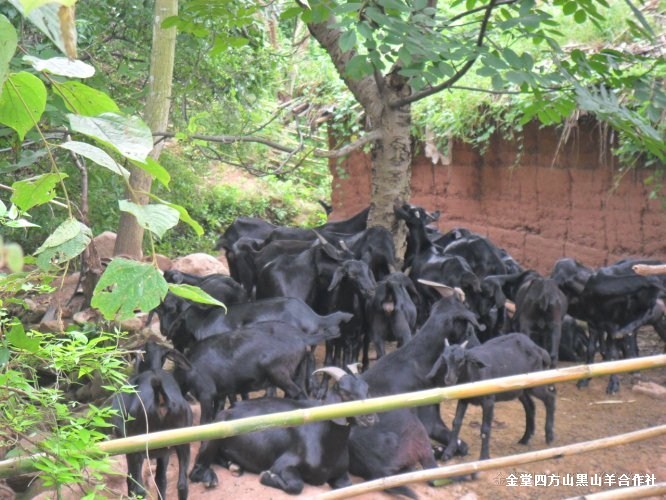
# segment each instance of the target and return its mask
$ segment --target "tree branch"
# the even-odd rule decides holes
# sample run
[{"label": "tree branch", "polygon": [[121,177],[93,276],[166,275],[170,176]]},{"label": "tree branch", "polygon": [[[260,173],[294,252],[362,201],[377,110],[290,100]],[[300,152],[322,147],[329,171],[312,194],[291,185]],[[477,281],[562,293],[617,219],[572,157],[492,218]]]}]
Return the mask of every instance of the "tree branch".
[{"label": "tree branch", "polygon": [[[471,68],[478,58],[478,52],[460,68],[456,74],[440,84],[428,88],[420,92],[412,94],[401,99],[396,100],[390,104],[391,108],[396,109],[424,98],[437,93],[447,88],[449,88],[462,78]],[[481,23],[476,43],[477,48],[482,46],[493,9],[497,6],[498,0],[491,0],[485,8],[485,13]]]},{"label": "tree branch", "polygon": [[[194,134],[187,137],[192,139],[225,144],[230,144],[240,142],[253,142],[263,144],[273,149],[292,155],[304,149],[301,144],[296,148],[290,148],[271,140],[256,136],[212,135],[206,135]],[[353,151],[358,149],[369,142],[380,139],[382,134],[379,130],[374,130],[369,132],[357,140],[337,150],[333,150],[327,151],[317,148],[312,151],[313,156],[323,158],[337,158],[345,156]],[[175,136],[175,133],[165,132],[156,132],[154,136],[169,138]]]}]

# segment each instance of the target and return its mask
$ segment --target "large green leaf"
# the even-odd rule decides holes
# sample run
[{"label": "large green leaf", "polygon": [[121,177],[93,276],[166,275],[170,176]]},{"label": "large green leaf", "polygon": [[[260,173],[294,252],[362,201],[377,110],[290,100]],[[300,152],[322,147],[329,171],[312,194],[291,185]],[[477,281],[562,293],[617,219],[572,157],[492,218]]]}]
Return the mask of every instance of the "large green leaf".
[{"label": "large green leaf", "polygon": [[208,294],[199,287],[185,284],[176,284],[168,283],[169,291],[180,297],[197,302],[222,307],[226,310],[226,306],[224,304]]},{"label": "large green leaf", "polygon": [[53,88],[54,92],[62,98],[68,110],[76,114],[86,116],[95,116],[109,112],[117,113],[120,110],[114,100],[105,93],[99,90],[90,87],[82,83],[74,81],[69,81],[62,83],[54,83]]},{"label": "large green leaf", "polygon": [[71,218],[63,222],[47,239],[35,252],[37,259],[37,263],[40,268],[47,270],[54,264],[65,262],[81,254],[89,244],[92,239],[92,231],[84,224],[75,219]]},{"label": "large green leaf", "polygon": [[35,9],[39,8],[48,4],[56,3],[57,4],[67,6],[73,6],[77,0],[19,0],[23,8],[23,12],[27,15],[28,14]]},{"label": "large green leaf", "polygon": [[46,60],[33,56],[24,56],[23,59],[28,62],[38,71],[45,71],[57,75],[73,78],[89,78],[95,75],[95,68],[92,66],[80,60],[72,60],[66,57],[54,57]]},{"label": "large green leaf", "polygon": [[143,162],[153,148],[152,134],[148,126],[138,117],[128,117],[115,113],[108,112],[92,117],[69,114],[68,116],[72,130],[96,139],[115,148],[119,153],[128,158]]},{"label": "large green leaf", "polygon": [[107,153],[103,150],[93,145],[87,143],[76,141],[69,141],[59,145],[60,147],[69,150],[86,158],[111,171],[116,174],[124,177],[128,179],[130,174],[129,171],[124,168],[120,165]]},{"label": "large green leaf", "polygon": [[63,173],[48,173],[15,182],[12,186],[13,192],[10,199],[21,211],[26,211],[35,206],[46,203],[53,199],[55,196],[54,186],[68,176]]},{"label": "large green leaf", "polygon": [[139,205],[126,200],[119,200],[119,206],[121,211],[128,212],[135,216],[139,225],[155,234],[161,238],[167,230],[175,226],[178,222],[180,215],[177,210],[168,206],[160,204]]},{"label": "large green leaf", "polygon": [[0,92],[2,92],[2,86],[8,74],[9,63],[15,53],[17,45],[17,34],[15,29],[6,17],[0,14]]},{"label": "large green leaf", "polygon": [[[9,2],[33,24],[47,36],[58,48],[62,53],[67,54],[67,52],[61,30],[61,25],[58,13],[61,6],[54,2],[39,7],[33,6],[28,6],[27,12],[23,4],[22,0],[9,0]],[[46,3],[44,0],[42,3]]]},{"label": "large green leaf", "polygon": [[139,161],[131,160],[134,165],[150,174],[153,178],[157,180],[167,188],[171,178],[167,170],[150,156],[148,156],[145,161]]},{"label": "large green leaf", "polygon": [[36,125],[45,109],[47,93],[44,85],[38,77],[26,72],[20,72],[14,74],[10,74],[4,83],[0,97],[0,122],[16,131],[21,141],[24,139],[26,132]]},{"label": "large green leaf", "polygon": [[167,283],[158,269],[149,264],[125,259],[116,258],[111,261],[98,283],[94,291],[91,305],[100,310],[107,320],[117,319],[122,320],[132,317],[135,310],[150,311],[159,305],[168,291]]},{"label": "large green leaf", "polygon": [[6,337],[10,345],[16,349],[23,350],[34,353],[39,349],[40,343],[38,339],[28,337],[21,323],[14,323],[6,333]]},{"label": "large green leaf", "polygon": [[151,193],[150,192],[149,196],[160,203],[176,210],[179,212],[181,221],[189,225],[195,232],[198,236],[202,236],[204,233],[203,227],[195,220],[190,216],[186,208],[180,205],[168,202],[159,198]]}]

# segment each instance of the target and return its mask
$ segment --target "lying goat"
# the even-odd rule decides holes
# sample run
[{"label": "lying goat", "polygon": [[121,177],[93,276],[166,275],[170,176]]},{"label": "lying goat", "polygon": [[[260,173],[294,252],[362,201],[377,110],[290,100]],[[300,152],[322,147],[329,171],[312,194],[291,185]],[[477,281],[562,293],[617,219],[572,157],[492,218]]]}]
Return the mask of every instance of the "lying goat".
[{"label": "lying goat", "polygon": [[[114,397],[113,407],[117,412],[112,421],[115,436],[122,437],[191,426],[193,417],[189,404],[182,395],[178,385],[170,373],[162,369],[165,358],[169,357],[178,365],[189,368],[189,363],[179,352],[151,341],[146,344],[144,359],[138,363],[137,373],[129,380],[129,384],[135,387],[135,392],[118,394]],[[169,448],[132,453],[126,455],[128,470],[128,495],[147,497],[142,478],[142,469],[145,457],[157,459],[156,479],[159,495],[162,500],[166,500],[167,478],[167,469],[170,452]],[[187,472],[190,456],[190,443],[175,446],[179,462],[179,473],[177,487],[179,500],[187,499],[188,493]]]},{"label": "lying goat", "polygon": [[[549,353],[535,344],[527,335],[520,333],[512,333],[491,339],[485,343],[465,350],[466,342],[461,345],[449,345],[447,340],[444,351],[427,376],[436,383],[448,386],[513,375],[521,374],[548,369],[551,361]],[[495,401],[505,401],[518,398],[523,405],[526,415],[526,431],[518,443],[527,445],[535,429],[535,412],[534,403],[530,396],[534,395],[544,403],[546,410],[545,434],[547,444],[554,440],[554,420],[556,391],[553,385],[521,390],[511,391],[459,400],[451,432],[452,436],[444,453],[445,460],[453,457],[462,422],[469,403],[482,406],[483,411],[481,430],[482,445],[480,459],[489,459],[489,441]]]},{"label": "lying goat", "polygon": [[[351,485],[348,473],[348,440],[352,423],[357,423],[361,426],[373,425],[377,419],[375,413],[356,417],[340,418],[287,428],[272,428],[263,431],[233,436],[203,443],[190,476],[192,482],[203,482],[212,487],[218,484],[217,476],[210,466],[213,462],[226,465],[230,462],[239,465],[241,469],[260,474],[260,482],[264,485],[280,489],[290,494],[300,494],[305,482],[315,485],[328,483],[333,489]],[[242,401],[217,415],[217,421],[225,421],[267,414],[315,407],[325,404],[364,399],[368,397],[368,386],[362,379],[337,367],[327,367],[314,371],[331,375],[337,381],[323,402],[308,400],[297,401],[286,399],[266,398]]]}]

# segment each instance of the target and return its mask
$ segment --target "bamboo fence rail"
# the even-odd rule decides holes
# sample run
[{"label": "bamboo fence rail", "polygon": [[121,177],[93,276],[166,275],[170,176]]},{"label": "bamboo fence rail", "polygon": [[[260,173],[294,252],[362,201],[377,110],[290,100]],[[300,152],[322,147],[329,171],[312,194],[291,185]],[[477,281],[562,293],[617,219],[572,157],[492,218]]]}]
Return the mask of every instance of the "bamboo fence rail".
[{"label": "bamboo fence rail", "polygon": [[348,487],[330,491],[313,497],[319,500],[329,500],[349,498],[355,496],[415,482],[419,482],[463,476],[478,472],[518,465],[590,452],[661,436],[666,434],[666,425],[659,426],[605,438],[531,452],[496,458],[412,472],[365,482]]},{"label": "bamboo fence rail", "polygon": [[[259,416],[153,433],[144,434],[100,443],[97,449],[89,452],[113,455],[144,451],[197,441],[211,440],[269,428],[295,426],[323,420],[439,403],[443,401],[460,399],[536,386],[641,370],[666,366],[666,354],[563,368],[507,377],[448,387],[382,397]],[[35,462],[41,455],[17,457],[0,461],[0,479],[35,471]]]}]

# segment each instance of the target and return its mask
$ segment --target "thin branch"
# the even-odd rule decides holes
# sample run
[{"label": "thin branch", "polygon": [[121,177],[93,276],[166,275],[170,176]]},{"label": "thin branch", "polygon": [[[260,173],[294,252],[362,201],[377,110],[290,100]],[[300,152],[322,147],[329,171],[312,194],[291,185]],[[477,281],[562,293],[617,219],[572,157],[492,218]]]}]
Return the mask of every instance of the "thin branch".
[{"label": "thin branch", "polygon": [[[424,98],[439,92],[444,89],[449,88],[464,76],[469,71],[476,61],[478,57],[478,52],[460,68],[457,73],[447,80],[438,85],[426,89],[422,91],[397,100],[391,103],[390,106],[392,109],[396,109]],[[486,33],[492,12],[496,6],[498,0],[490,0],[489,4],[485,8],[485,13],[481,23],[477,39],[476,46],[481,48]]]},{"label": "thin branch", "polygon": [[[200,140],[225,144],[231,144],[241,142],[253,142],[260,143],[279,151],[290,154],[294,154],[303,150],[303,144],[296,148],[290,148],[271,140],[260,137],[250,136],[218,135],[218,136],[193,134],[188,137],[191,139]],[[381,131],[377,130],[372,130],[357,140],[337,150],[327,151],[317,148],[312,151],[313,156],[323,158],[338,158],[347,155],[353,151],[372,141],[380,139],[382,135]],[[174,137],[175,133],[165,132],[157,132],[152,135],[160,137]]]}]

